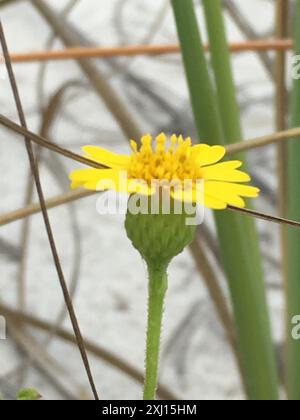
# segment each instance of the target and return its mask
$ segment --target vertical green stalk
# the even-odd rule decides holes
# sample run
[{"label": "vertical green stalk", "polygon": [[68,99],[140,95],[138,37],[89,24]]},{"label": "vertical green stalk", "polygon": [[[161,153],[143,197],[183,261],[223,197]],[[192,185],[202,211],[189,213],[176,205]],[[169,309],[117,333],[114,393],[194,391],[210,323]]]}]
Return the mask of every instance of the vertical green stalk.
[{"label": "vertical green stalk", "polygon": [[[290,228],[288,230],[288,284],[287,288],[288,312],[288,353],[287,370],[288,396],[290,400],[300,400],[300,341],[293,339],[291,334],[292,324],[292,318],[296,315],[300,315],[300,235],[298,230]],[[288,217],[296,220],[300,220],[300,185],[299,181],[300,167],[300,138],[296,138],[290,141],[288,148]],[[300,79],[295,79],[293,83],[291,110],[291,126],[295,127],[300,125]],[[295,55],[300,55],[300,0],[296,0],[296,7],[295,32]]]},{"label": "vertical green stalk", "polygon": [[[253,400],[278,400],[278,387],[276,363],[270,328],[257,234],[252,221],[242,215],[232,214],[224,212],[215,215],[223,260],[232,299],[241,355],[243,369],[248,397]],[[192,0],[172,0],[173,8],[178,31],[194,114],[200,137],[204,141],[213,144],[223,144],[241,140],[241,134],[239,118],[224,27],[219,1],[209,0],[204,3],[207,13],[207,22],[210,29],[213,58],[214,75],[216,80],[217,90],[217,98],[214,92],[209,74],[203,47]],[[214,34],[211,26],[216,25]]]},{"label": "vertical green stalk", "polygon": [[164,300],[167,289],[167,282],[168,284],[166,269],[165,267],[152,267],[151,264],[148,268],[149,274],[149,290],[148,313],[147,342],[146,347],[146,371],[144,391],[144,400],[154,400],[156,392],[158,379],[158,369],[159,359],[160,341],[161,329],[163,312]]},{"label": "vertical green stalk", "polygon": [[201,48],[201,40],[193,7],[192,0],[172,0],[173,9],[177,25],[177,29],[181,45],[187,80],[189,87],[192,106],[195,117],[195,121],[201,140],[207,142],[219,142],[224,145],[225,141],[222,124],[213,92],[207,66],[205,55]]},{"label": "vertical green stalk", "polygon": [[217,91],[217,97],[221,114],[222,122],[227,143],[239,142],[242,138],[242,132],[241,128],[239,108],[236,96],[230,59],[230,55],[227,40],[226,33],[222,11],[221,0],[203,0],[203,4],[205,15],[206,25],[209,37],[211,56],[211,61],[214,73]]}]

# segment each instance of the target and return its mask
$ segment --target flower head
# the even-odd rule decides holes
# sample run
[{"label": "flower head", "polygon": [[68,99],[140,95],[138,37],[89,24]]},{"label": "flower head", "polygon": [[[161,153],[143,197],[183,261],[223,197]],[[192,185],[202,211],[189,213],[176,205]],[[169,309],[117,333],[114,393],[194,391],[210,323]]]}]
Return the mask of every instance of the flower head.
[{"label": "flower head", "polygon": [[[86,157],[105,166],[107,169],[82,169],[76,170],[70,174],[72,188],[77,188],[81,186],[88,189],[99,190],[114,189],[121,192],[136,193],[152,195],[161,187],[161,181],[166,181],[172,185],[170,193],[174,199],[193,202],[199,201],[202,205],[214,209],[224,209],[229,205],[244,207],[245,203],[243,197],[257,197],[260,189],[244,184],[252,180],[248,174],[239,170],[243,163],[237,160],[220,162],[225,155],[225,148],[221,146],[211,146],[204,144],[198,144],[193,146],[190,138],[185,139],[172,135],[169,141],[164,134],[160,134],[154,141],[150,135],[142,136],[140,148],[132,139],[131,144],[132,151],[131,155],[118,155],[99,147],[91,146],[82,147]],[[203,189],[203,194],[197,194],[199,181]],[[190,188],[186,188],[188,180]]]}]

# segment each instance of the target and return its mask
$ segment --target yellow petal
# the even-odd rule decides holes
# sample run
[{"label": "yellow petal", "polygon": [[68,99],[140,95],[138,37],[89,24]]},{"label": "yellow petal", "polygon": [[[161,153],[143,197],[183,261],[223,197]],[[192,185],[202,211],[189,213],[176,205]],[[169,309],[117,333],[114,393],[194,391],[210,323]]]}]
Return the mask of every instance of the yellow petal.
[{"label": "yellow petal", "polygon": [[196,165],[203,166],[210,165],[220,161],[225,155],[226,151],[224,147],[222,146],[211,146],[204,144],[200,144],[192,147],[192,153],[195,154],[195,161]]},{"label": "yellow petal", "polygon": [[[72,181],[71,188],[74,189],[84,185],[84,187],[89,183],[93,183],[96,185],[97,182],[102,179],[110,179],[114,177],[115,176],[115,172],[119,172],[112,169],[80,169],[73,171],[70,175],[70,180]],[[95,189],[97,188],[93,188],[91,189]]]},{"label": "yellow petal", "polygon": [[103,191],[111,189],[120,192],[125,192],[130,194],[134,193],[138,193],[142,195],[151,195],[155,193],[155,188],[149,186],[146,181],[134,179],[128,179],[126,171],[111,169],[105,169],[101,170],[95,169],[80,169],[70,173],[70,178],[72,182],[71,187],[74,189],[82,186],[88,190]]},{"label": "yellow petal", "polygon": [[204,187],[205,194],[213,197],[225,202],[230,205],[241,207],[245,207],[245,201],[240,197],[257,197],[259,193],[259,189],[255,187],[238,184],[222,182],[212,181],[206,181]]},{"label": "yellow petal", "polygon": [[219,181],[234,182],[248,182],[252,179],[248,174],[242,171],[235,170],[243,164],[239,161],[228,161],[205,167],[201,168],[202,174],[204,179],[211,180]]},{"label": "yellow petal", "polygon": [[192,190],[183,191],[179,190],[172,190],[171,195],[174,199],[179,201],[197,203],[214,210],[220,210],[224,209],[228,206],[225,202],[205,194],[197,193],[196,189],[192,189]]},{"label": "yellow petal", "polygon": [[[230,161],[226,161],[209,166],[209,168],[218,168],[226,170],[232,170],[237,169],[241,167],[243,163],[241,161],[237,160],[234,160]],[[205,168],[206,170],[206,167]]]},{"label": "yellow petal", "polygon": [[204,202],[202,203],[200,202],[199,204],[205,205],[204,206],[214,210],[222,210],[226,209],[227,205],[227,203],[205,194],[204,197]]},{"label": "yellow petal", "polygon": [[127,169],[130,163],[130,156],[125,155],[121,155],[113,153],[103,148],[95,146],[84,146],[82,149],[85,153],[87,157],[98,163],[102,164],[110,168],[115,169]]}]

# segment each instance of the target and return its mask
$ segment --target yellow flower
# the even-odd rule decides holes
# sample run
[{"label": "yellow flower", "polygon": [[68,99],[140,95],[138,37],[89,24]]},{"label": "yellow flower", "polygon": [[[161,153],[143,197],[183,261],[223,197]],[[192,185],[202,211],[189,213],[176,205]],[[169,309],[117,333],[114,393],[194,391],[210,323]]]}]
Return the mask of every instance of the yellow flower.
[{"label": "yellow flower", "polygon": [[[76,170],[70,174],[72,188],[84,187],[93,190],[101,190],[114,189],[121,192],[136,193],[150,195],[154,194],[158,187],[157,181],[163,180],[183,186],[188,179],[191,183],[191,188],[187,191],[183,188],[171,188],[171,194],[174,199],[193,202],[200,201],[202,205],[214,209],[224,209],[229,205],[240,207],[245,207],[245,202],[242,197],[257,197],[260,189],[243,184],[251,180],[250,175],[237,169],[241,167],[242,162],[236,160],[219,162],[225,155],[225,148],[221,146],[211,146],[204,144],[198,144],[193,146],[190,138],[185,139],[172,135],[169,142],[164,134],[159,134],[154,145],[151,135],[142,136],[140,149],[133,139],[131,143],[132,155],[122,155],[116,154],[99,147],[91,146],[84,146],[83,150],[87,158],[105,166],[108,169],[82,169]],[[199,181],[203,186],[203,198],[199,199],[197,191]]]}]

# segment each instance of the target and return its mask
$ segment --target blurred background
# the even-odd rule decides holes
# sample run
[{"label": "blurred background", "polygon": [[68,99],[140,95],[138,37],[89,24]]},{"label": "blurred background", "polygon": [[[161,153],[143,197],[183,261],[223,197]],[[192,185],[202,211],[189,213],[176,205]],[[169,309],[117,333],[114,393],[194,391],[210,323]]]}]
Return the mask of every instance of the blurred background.
[{"label": "blurred background", "polygon": [[[79,63],[74,60],[53,61],[45,63],[15,63],[14,67],[30,130],[40,134],[79,154],[81,146],[87,144],[100,145],[119,152],[128,152],[128,138],[136,133],[180,133],[197,138],[180,54],[167,54],[158,56],[99,58]],[[97,197],[93,196],[52,209],[49,213],[63,266],[83,333],[99,350],[90,355],[92,369],[102,399],[141,399],[141,386],[124,367],[118,357],[142,373],[144,365],[147,287],[145,266],[127,239],[121,215],[99,215],[96,210]],[[0,12],[11,54],[82,45],[112,46],[144,44],[174,44],[178,40],[169,0],[70,0],[32,1],[0,1]],[[170,267],[170,281],[165,313],[160,380],[171,394],[179,399],[241,399],[243,395],[235,360],[196,262],[187,249]],[[46,321],[64,330],[71,330],[40,214],[30,218],[3,225],[0,231],[0,315],[5,307],[25,311],[37,319]],[[46,399],[90,398],[89,388],[77,347],[70,340],[58,338],[55,330],[22,324],[15,320],[7,323],[8,339],[0,341],[0,392],[8,396],[23,386],[35,386]],[[274,109],[274,53],[243,52],[232,55],[245,138],[249,139],[276,131]],[[32,182],[23,139],[2,128],[0,132],[0,216],[37,201]],[[224,0],[229,41],[272,37],[274,33],[275,3],[267,0]],[[279,350],[283,334],[283,307],[278,259],[279,251],[279,234],[276,226],[258,221],[274,332]],[[255,206],[262,211],[276,213],[276,182],[275,149],[271,146],[248,154],[253,179],[263,193]],[[69,190],[68,172],[79,165],[50,152],[37,150],[46,198],[61,195]],[[1,63],[0,82],[0,99],[1,113],[16,121],[17,116],[7,76]],[[218,261],[214,227],[209,213],[199,233],[210,261]],[[115,113],[109,111],[103,99],[104,90],[107,102],[115,100],[125,111],[129,127],[121,129]],[[217,274],[225,296],[229,294],[220,268]],[[206,40],[200,3],[196,1],[203,35]],[[116,356],[109,364],[102,354]],[[116,102],[109,104],[116,111]]]}]

